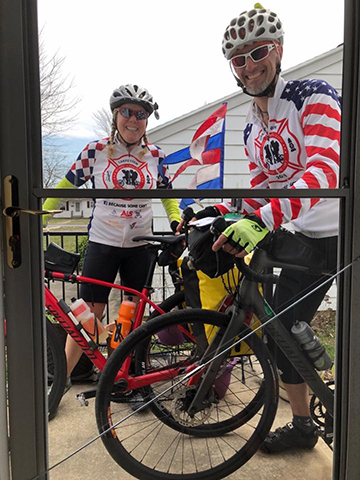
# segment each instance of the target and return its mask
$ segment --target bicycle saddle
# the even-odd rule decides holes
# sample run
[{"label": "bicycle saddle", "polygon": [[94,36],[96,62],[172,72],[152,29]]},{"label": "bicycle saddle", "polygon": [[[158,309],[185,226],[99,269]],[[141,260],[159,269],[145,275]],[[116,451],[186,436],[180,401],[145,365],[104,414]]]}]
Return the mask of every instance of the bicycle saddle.
[{"label": "bicycle saddle", "polygon": [[185,234],[180,234],[182,235],[175,235],[153,236],[136,236],[132,238],[132,241],[136,242],[145,240],[148,241],[154,242],[163,243],[170,245],[175,245],[173,244],[181,243],[185,238]]}]

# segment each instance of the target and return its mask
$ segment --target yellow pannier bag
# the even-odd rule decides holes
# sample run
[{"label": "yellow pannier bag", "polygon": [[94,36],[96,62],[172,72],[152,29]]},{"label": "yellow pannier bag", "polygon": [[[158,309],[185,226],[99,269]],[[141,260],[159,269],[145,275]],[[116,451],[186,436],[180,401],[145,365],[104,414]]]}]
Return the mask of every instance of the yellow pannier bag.
[{"label": "yellow pannier bag", "polygon": [[[231,304],[231,294],[228,292],[233,292],[238,281],[239,277],[239,270],[235,267],[221,277],[215,278],[211,278],[202,272],[191,270],[187,267],[186,258],[181,265],[182,276],[184,280],[185,298],[187,306],[218,311],[225,311],[226,307]],[[232,347],[231,356],[250,355],[253,353],[244,341]],[[244,321],[251,329],[255,329],[261,324],[255,315],[250,312]],[[211,341],[216,332],[217,328],[212,325],[205,326],[208,340]],[[259,337],[263,336],[260,328],[256,333]],[[251,257],[248,255],[245,259],[248,263]],[[238,341],[238,338],[233,341]]]}]

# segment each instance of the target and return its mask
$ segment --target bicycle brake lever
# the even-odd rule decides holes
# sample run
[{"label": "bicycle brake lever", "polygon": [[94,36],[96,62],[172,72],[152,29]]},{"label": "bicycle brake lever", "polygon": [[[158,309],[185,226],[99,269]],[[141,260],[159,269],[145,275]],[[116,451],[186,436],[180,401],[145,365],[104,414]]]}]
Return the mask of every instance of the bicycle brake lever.
[{"label": "bicycle brake lever", "polygon": [[212,233],[217,236],[220,236],[225,229],[226,229],[227,225],[225,218],[223,216],[219,216],[215,218],[211,224],[210,229],[211,233]]}]

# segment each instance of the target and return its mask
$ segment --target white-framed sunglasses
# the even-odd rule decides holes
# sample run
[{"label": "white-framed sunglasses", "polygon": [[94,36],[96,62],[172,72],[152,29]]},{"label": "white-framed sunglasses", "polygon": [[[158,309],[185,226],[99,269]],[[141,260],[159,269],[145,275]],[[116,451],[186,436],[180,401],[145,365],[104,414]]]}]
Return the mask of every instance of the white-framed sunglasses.
[{"label": "white-framed sunglasses", "polygon": [[237,55],[229,60],[233,68],[241,68],[245,67],[248,57],[250,57],[252,61],[256,63],[261,61],[268,57],[271,51],[276,48],[274,44],[267,44],[257,47],[248,53]]}]

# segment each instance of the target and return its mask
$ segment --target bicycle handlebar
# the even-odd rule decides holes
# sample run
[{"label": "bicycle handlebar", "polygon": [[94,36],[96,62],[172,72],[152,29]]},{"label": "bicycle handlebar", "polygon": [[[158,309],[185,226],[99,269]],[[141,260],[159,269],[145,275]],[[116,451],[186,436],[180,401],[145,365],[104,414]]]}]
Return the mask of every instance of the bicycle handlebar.
[{"label": "bicycle handlebar", "polygon": [[252,269],[251,267],[246,264],[243,258],[239,258],[235,257],[235,263],[237,267],[242,273],[244,277],[251,281],[259,283],[270,283],[274,284],[278,283],[279,277],[273,274],[261,274]]},{"label": "bicycle handlebar", "polygon": [[[273,274],[269,274],[259,273],[254,270],[248,265],[245,262],[242,258],[235,257],[235,263],[239,271],[241,271],[244,277],[251,281],[264,284],[266,283],[270,283],[274,284],[278,282],[278,276]],[[224,217],[220,216],[215,218],[212,222],[210,226],[210,231],[216,236],[220,236],[226,228],[230,222],[224,218]],[[188,225],[189,221],[194,217],[194,213],[190,206],[183,213],[185,225]]]},{"label": "bicycle handlebar", "polygon": [[[270,283],[274,284],[278,282],[278,276],[273,274],[265,274],[259,273],[254,270],[248,265],[245,262],[243,258],[235,257],[235,263],[238,269],[243,273],[244,277],[251,281],[259,283]],[[227,228],[227,223],[224,217],[218,217],[211,223],[210,229],[214,235],[218,236]]]}]

